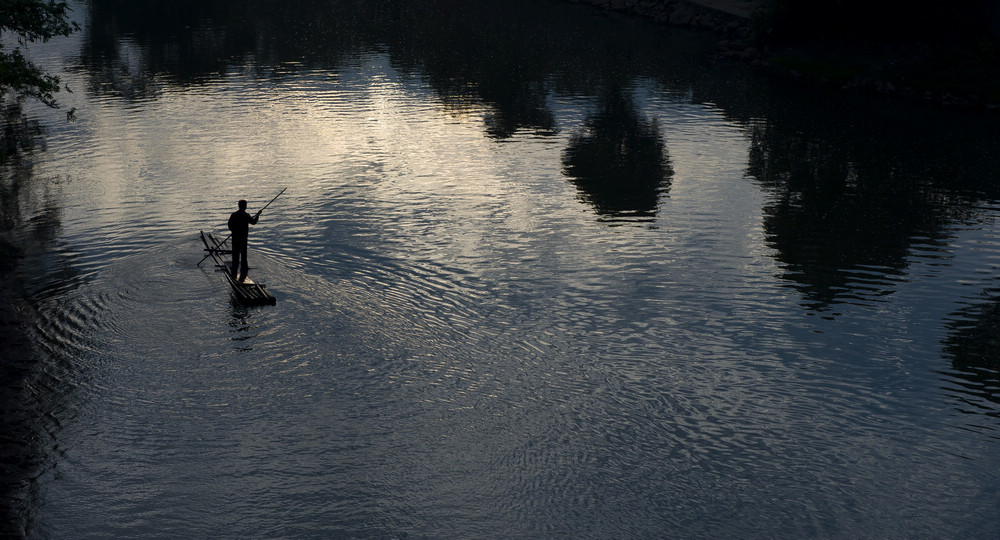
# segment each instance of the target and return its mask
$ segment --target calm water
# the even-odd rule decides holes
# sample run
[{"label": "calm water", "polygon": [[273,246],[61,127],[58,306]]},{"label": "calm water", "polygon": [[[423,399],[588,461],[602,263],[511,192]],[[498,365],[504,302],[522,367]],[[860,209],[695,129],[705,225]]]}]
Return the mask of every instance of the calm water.
[{"label": "calm water", "polygon": [[[745,67],[711,59],[712,38],[548,2],[177,2],[166,4],[94,0],[75,5],[84,32],[31,51],[75,91],[60,100],[75,112],[28,109],[45,134],[33,151],[2,165],[7,228],[26,254],[17,274],[36,308],[33,331],[45,357],[30,381],[38,472],[21,497],[21,523],[31,537],[496,538],[888,538],[997,537],[1000,533],[1000,355],[998,116],[890,104],[767,79]],[[220,232],[239,198],[249,199],[251,213],[287,186],[251,233],[250,272],[279,298],[276,307],[242,308],[203,257],[198,230]]]}]

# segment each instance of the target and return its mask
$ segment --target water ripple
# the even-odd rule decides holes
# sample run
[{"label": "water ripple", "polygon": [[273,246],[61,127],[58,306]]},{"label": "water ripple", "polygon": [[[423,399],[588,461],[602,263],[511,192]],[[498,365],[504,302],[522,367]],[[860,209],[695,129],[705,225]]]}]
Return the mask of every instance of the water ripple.
[{"label": "water ripple", "polygon": [[[35,518],[58,536],[88,536],[497,537],[864,537],[961,530],[969,516],[993,515],[998,418],[996,250],[988,201],[952,205],[946,188],[915,186],[914,212],[893,213],[873,183],[897,195],[907,171],[883,167],[892,152],[855,153],[857,125],[843,141],[745,102],[759,98],[724,76],[692,66],[682,82],[665,84],[678,55],[658,48],[648,73],[629,75],[631,65],[613,65],[614,81],[570,67],[536,73],[500,71],[496,82],[462,68],[472,48],[414,61],[393,38],[379,48],[346,54],[344,62],[298,56],[280,61],[242,59],[196,83],[156,82],[150,96],[83,95],[88,111],[74,124],[58,127],[25,190],[24,237],[42,246],[21,267],[36,309],[34,331],[45,356],[31,387],[47,439],[39,444],[51,465],[37,482],[46,497]],[[643,204],[608,208],[622,177],[590,183],[567,177],[567,148],[586,139],[621,135],[601,130],[613,94],[631,109],[623,123],[662,149],[670,179],[651,187]],[[250,272],[278,298],[275,306],[242,307],[211,264],[202,265],[197,230],[225,232],[225,218],[240,198],[259,208],[284,186],[288,188],[252,230]],[[838,108],[810,107],[823,126],[872,121]],[[710,77],[736,105],[714,105],[694,79]],[[598,51],[637,50],[637,41],[593,48],[588,37],[584,64]],[[409,5],[394,14],[421,27],[422,10]],[[624,34],[651,38],[630,23]]]}]

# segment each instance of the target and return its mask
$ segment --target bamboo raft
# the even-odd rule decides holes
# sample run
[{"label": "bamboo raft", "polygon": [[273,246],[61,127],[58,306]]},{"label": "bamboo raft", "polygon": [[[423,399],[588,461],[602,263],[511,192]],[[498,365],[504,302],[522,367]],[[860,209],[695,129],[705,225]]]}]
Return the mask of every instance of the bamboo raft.
[{"label": "bamboo raft", "polygon": [[220,241],[210,234],[201,230],[201,239],[205,245],[205,249],[215,262],[215,267],[222,272],[226,280],[232,288],[233,293],[237,300],[246,305],[276,305],[276,298],[267,291],[265,285],[256,283],[248,277],[242,282],[232,277],[232,249],[227,246],[229,239]]}]

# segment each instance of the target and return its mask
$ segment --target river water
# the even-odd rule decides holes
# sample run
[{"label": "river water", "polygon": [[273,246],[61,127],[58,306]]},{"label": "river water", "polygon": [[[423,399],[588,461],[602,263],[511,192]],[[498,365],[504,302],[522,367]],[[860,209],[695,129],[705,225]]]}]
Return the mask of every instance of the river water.
[{"label": "river water", "polygon": [[[42,355],[29,381],[34,474],[19,497],[19,522],[30,537],[259,538],[984,538],[1000,536],[1000,378],[996,336],[1000,333],[998,116],[887,102],[769,78],[748,66],[712,59],[713,38],[557,2],[302,1],[130,3],[96,0],[73,4],[82,32],[30,50],[71,87],[60,111],[29,106],[28,122],[45,130],[33,149],[2,164],[8,234],[25,253],[15,276],[31,303],[32,334]],[[250,273],[277,297],[277,306],[242,307],[203,256],[199,230],[225,234],[225,220],[242,197],[253,212],[286,187],[250,233]]]}]

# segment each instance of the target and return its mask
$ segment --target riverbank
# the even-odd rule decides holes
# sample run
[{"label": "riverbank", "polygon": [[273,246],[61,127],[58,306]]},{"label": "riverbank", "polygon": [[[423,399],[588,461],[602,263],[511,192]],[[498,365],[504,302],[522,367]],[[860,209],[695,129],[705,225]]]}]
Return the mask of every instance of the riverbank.
[{"label": "riverbank", "polygon": [[572,3],[585,4],[599,8],[649,18],[659,23],[672,25],[706,29],[734,35],[743,35],[748,38],[753,15],[762,0],[578,0],[568,0]]},{"label": "riverbank", "polygon": [[876,94],[889,97],[946,106],[1000,110],[1000,76],[993,67],[1000,61],[1000,39],[989,35],[974,39],[947,41],[935,36],[909,40],[828,38],[781,46],[768,40],[767,0],[569,0],[579,3],[650,19],[662,24],[707,30],[719,34],[718,54],[721,58],[750,62],[775,74],[805,83],[837,88],[845,91]]}]

